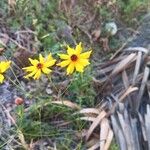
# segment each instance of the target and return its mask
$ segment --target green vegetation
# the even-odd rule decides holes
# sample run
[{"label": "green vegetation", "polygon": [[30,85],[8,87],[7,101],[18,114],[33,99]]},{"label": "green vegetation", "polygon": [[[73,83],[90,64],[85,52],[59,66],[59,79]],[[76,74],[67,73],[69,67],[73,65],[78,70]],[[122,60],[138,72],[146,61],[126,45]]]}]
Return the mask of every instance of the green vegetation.
[{"label": "green vegetation", "polygon": [[92,86],[92,79],[91,72],[91,68],[87,68],[85,72],[82,74],[75,74],[73,78],[73,80],[69,87],[68,88],[69,95],[67,97],[72,100],[78,104],[82,107],[94,107],[94,98],[96,95]]},{"label": "green vegetation", "polygon": [[125,20],[128,24],[133,26],[134,25],[138,24],[140,19],[142,19],[142,16],[149,10],[150,4],[149,0],[130,0],[126,1],[120,0],[118,1],[118,5],[120,8],[121,13],[122,17],[123,20],[124,18],[124,22]]},{"label": "green vegetation", "polygon": [[[17,117],[17,125],[15,130],[14,128],[14,132],[17,131],[18,133],[18,130],[22,132],[27,143],[30,143],[32,140],[37,141],[35,140],[49,138],[57,142],[57,147],[61,149],[65,148],[66,149],[70,149],[73,144],[76,148],[81,146],[82,144],[82,140],[77,140],[75,137],[75,130],[81,131],[85,126],[84,122],[79,120],[77,115],[68,115],[74,113],[74,111],[73,111],[67,107],[60,105],[56,105],[51,103],[51,100],[42,100],[41,98],[41,101],[39,101],[35,104],[30,107],[27,113],[24,113],[25,110],[24,110],[23,106],[18,106],[18,107],[15,113],[16,113]],[[68,121],[68,127],[65,126],[65,122],[66,124]]]},{"label": "green vegetation", "polygon": [[114,142],[116,141],[113,141],[110,147],[110,150],[119,150],[119,146]]}]

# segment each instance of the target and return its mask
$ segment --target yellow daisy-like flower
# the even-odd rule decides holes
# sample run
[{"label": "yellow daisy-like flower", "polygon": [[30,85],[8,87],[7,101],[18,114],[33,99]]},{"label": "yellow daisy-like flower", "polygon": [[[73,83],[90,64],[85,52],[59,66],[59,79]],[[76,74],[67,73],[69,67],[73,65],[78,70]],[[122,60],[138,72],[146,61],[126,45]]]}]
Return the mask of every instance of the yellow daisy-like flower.
[{"label": "yellow daisy-like flower", "polygon": [[27,67],[23,68],[25,71],[29,73],[29,74],[24,77],[26,78],[33,77],[33,79],[39,79],[41,77],[42,73],[45,74],[49,74],[52,70],[48,68],[54,65],[56,61],[51,55],[50,53],[45,59],[40,53],[39,56],[39,60],[35,59],[33,59],[29,58],[29,60],[32,65]]},{"label": "yellow daisy-like flower", "polygon": [[57,65],[61,67],[65,67],[68,66],[67,69],[67,75],[70,74],[72,74],[74,71],[75,70],[79,72],[83,72],[84,71],[84,67],[85,67],[90,64],[89,62],[89,58],[91,54],[92,50],[82,53],[81,54],[82,50],[82,48],[81,43],[82,45],[81,41],[76,47],[75,49],[71,48],[72,47],[67,46],[67,54],[58,54],[63,61],[57,64]]},{"label": "yellow daisy-like flower", "polygon": [[1,61],[0,64],[0,83],[3,83],[4,79],[4,77],[3,72],[4,74],[7,70],[8,69],[9,69],[11,62],[12,61]]}]

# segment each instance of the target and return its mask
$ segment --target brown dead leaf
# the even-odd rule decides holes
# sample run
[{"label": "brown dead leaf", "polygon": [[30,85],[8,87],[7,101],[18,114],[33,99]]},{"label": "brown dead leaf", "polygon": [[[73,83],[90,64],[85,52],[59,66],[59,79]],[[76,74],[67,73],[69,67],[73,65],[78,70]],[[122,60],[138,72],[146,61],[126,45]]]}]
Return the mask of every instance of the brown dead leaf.
[{"label": "brown dead leaf", "polygon": [[99,29],[95,29],[92,33],[93,41],[97,41],[99,38],[101,34],[101,30]]},{"label": "brown dead leaf", "polygon": [[108,38],[102,38],[101,37],[100,42],[102,42],[102,48],[103,46],[104,51],[110,51],[109,45],[109,41]]},{"label": "brown dead leaf", "polygon": [[4,48],[2,48],[4,47],[0,48],[0,55],[4,52]]}]

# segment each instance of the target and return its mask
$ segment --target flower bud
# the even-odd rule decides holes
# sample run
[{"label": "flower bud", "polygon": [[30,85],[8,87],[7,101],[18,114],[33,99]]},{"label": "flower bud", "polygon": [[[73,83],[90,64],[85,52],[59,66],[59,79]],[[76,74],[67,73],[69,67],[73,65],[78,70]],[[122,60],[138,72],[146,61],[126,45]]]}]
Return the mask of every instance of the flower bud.
[{"label": "flower bud", "polygon": [[15,99],[15,104],[17,105],[21,105],[25,102],[24,101],[22,98],[18,97]]}]

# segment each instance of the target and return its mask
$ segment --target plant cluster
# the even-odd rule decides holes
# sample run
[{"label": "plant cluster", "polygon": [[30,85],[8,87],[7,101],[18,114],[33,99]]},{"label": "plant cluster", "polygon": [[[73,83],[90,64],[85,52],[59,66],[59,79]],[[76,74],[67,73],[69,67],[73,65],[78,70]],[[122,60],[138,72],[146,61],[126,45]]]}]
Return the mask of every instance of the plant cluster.
[{"label": "plant cluster", "polygon": [[[89,58],[91,54],[92,51],[82,52],[82,43],[80,42],[76,47],[75,49],[70,47],[68,44],[67,49],[67,54],[58,54],[59,56],[63,61],[55,65],[62,67],[67,67],[66,72],[67,70],[67,75],[71,74],[75,71],[79,72],[83,72],[85,67],[90,64],[89,62]],[[31,66],[26,67],[22,68],[28,74],[24,76],[24,77],[28,79],[31,77],[35,80],[40,78],[42,74],[49,75],[52,71],[53,70],[49,68],[53,66],[54,66],[56,62],[56,58],[55,60],[50,53],[47,57],[43,57],[42,54],[39,54],[39,60],[37,59],[28,58],[31,64]],[[10,66],[11,61],[3,61],[1,62],[0,63],[0,82],[1,84],[4,80],[4,78],[3,74]]]}]

